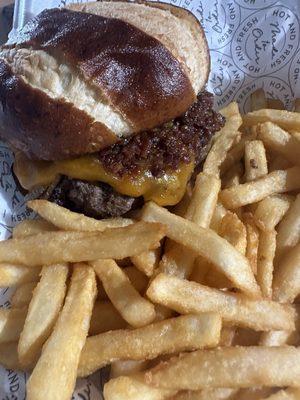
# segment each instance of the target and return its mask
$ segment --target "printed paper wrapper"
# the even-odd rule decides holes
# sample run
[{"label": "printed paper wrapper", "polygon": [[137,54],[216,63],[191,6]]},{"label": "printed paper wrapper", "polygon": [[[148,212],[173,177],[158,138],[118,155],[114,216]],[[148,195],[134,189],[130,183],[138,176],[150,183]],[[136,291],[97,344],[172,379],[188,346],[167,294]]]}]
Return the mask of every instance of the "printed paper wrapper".
[{"label": "printed paper wrapper", "polygon": [[[171,0],[172,4],[188,9],[198,18],[204,27],[210,49],[211,59],[211,72],[207,88],[215,94],[215,106],[220,109],[233,100],[239,101],[242,113],[249,110],[249,95],[259,88],[263,88],[269,98],[281,99],[287,109],[291,109],[294,98],[300,97],[300,52],[299,48],[300,30],[300,4],[299,0],[180,0]],[[30,218],[32,214],[25,208],[25,199],[17,187],[11,173],[12,161],[11,151],[3,144],[0,145],[0,239],[10,237],[13,226],[25,218]],[[16,3],[15,10],[14,28],[10,36],[12,41],[15,32],[45,8],[61,7],[72,1],[54,0],[23,0]],[[27,397],[25,385],[28,375],[0,368],[0,400],[23,400]],[[89,378],[78,381],[73,399],[90,400],[100,399],[106,373],[100,372]],[[10,307],[9,299],[14,289],[1,289],[0,294],[0,306]]]}]

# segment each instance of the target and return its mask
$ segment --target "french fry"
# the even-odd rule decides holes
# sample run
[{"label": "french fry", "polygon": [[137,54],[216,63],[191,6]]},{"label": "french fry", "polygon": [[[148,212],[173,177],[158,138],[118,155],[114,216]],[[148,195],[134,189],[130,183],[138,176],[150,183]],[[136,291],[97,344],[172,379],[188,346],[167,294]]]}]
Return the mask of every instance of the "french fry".
[{"label": "french fry", "polygon": [[284,105],[282,101],[278,99],[272,99],[267,99],[268,107],[261,107],[264,108],[268,108],[272,109],[283,110],[285,109]]},{"label": "french fry", "polygon": [[26,316],[27,311],[27,307],[22,307],[24,308],[8,309],[0,308],[0,343],[14,342],[18,340],[24,324]]},{"label": "french fry", "polygon": [[14,308],[21,308],[25,306],[28,306],[30,301],[31,300],[33,291],[37,284],[36,282],[29,282],[24,284],[17,288],[11,299],[11,307]]},{"label": "french fry", "polygon": [[125,320],[120,315],[112,304],[108,302],[104,302],[96,301],[94,306],[90,323],[89,335],[96,335],[105,332],[120,329],[126,328],[127,324]]},{"label": "french fry", "polygon": [[250,97],[251,105],[251,110],[254,111],[267,108],[267,100],[265,96],[264,90],[260,88],[253,92]]},{"label": "french fry", "polygon": [[221,112],[227,119],[224,127],[220,130],[204,163],[203,172],[214,176],[219,177],[220,173],[220,168],[226,157],[227,152],[229,151],[236,139],[240,134],[238,130],[242,123],[242,119],[239,112],[238,105],[232,102],[227,110],[221,110]]},{"label": "french fry", "polygon": [[261,294],[256,282],[250,266],[246,258],[224,239],[219,236],[213,231],[209,229],[205,229],[198,226],[193,223],[171,213],[151,202],[144,207],[142,218],[147,221],[160,221],[167,227],[167,236],[173,240],[185,246],[205,258],[216,266],[216,268],[222,272],[239,288],[251,296],[257,297]]},{"label": "french fry", "polygon": [[300,188],[300,182],[299,178],[300,172],[300,167],[293,167],[286,170],[280,170],[272,172],[260,179],[233,187],[228,189],[224,189],[220,194],[220,199],[224,206],[229,209],[234,209],[263,200],[264,198],[273,194],[286,192],[296,190]]},{"label": "french fry", "polygon": [[279,259],[300,241],[300,193],[294,202],[291,206],[281,222],[278,227],[277,243],[276,258]]},{"label": "french fry", "polygon": [[283,302],[293,302],[300,293],[300,243],[297,245],[284,256],[275,274],[273,288],[273,296],[276,301]]},{"label": "french fry", "polygon": [[86,376],[90,374],[115,360],[146,360],[153,359],[163,354],[170,354],[177,352],[199,348],[216,346],[219,341],[221,326],[221,318],[216,314],[203,314],[199,315],[194,315],[182,316],[154,323],[145,327],[132,330],[122,330],[109,332],[88,338],[82,352],[78,372],[79,377]]},{"label": "french fry", "polygon": [[68,274],[68,266],[63,264],[44,266],[41,272],[41,278],[34,291],[29,306],[23,329],[20,336],[18,347],[18,351],[20,363],[26,367],[33,364],[38,358],[41,352],[43,344],[45,343],[49,336],[57,319],[59,313],[63,304],[66,291],[66,281]]},{"label": "french fry", "polygon": [[[108,229],[104,232],[56,232],[42,233],[24,238],[12,239],[0,242],[0,262],[8,262],[16,264],[23,264],[32,266],[49,265],[65,262],[72,262],[91,261],[102,258],[113,258],[120,259],[142,253],[142,252],[152,248],[158,247],[160,241],[164,235],[164,228],[159,224],[146,224],[142,222],[131,225],[121,228]],[[120,243],[116,247],[115,243]]]},{"label": "french fry", "polygon": [[18,358],[17,346],[17,342],[9,342],[11,343],[6,343],[0,344],[0,363],[4,368],[12,370],[19,371],[23,369],[20,364]]},{"label": "french fry", "polygon": [[185,215],[185,218],[192,221],[198,225],[204,228],[209,227],[212,218],[214,213],[217,202],[219,192],[221,187],[221,183],[219,179],[211,175],[208,175],[204,173],[201,173],[197,176],[190,204]]},{"label": "french fry", "polygon": [[182,314],[209,312],[215,312],[219,314],[226,323],[259,331],[282,330],[293,330],[295,327],[295,317],[293,307],[266,300],[253,300],[239,294],[226,292],[208,287],[172,276],[160,274],[151,283],[147,291],[147,296],[154,302],[170,308]]},{"label": "french fry", "polygon": [[236,397],[240,400],[262,400],[262,399],[266,400],[266,398],[276,391],[276,389],[268,387],[260,386],[256,386],[258,387],[253,387],[245,389],[240,389],[238,392]]},{"label": "french fry", "polygon": [[241,220],[239,219],[237,215],[231,212],[227,212],[223,219],[222,219],[219,231],[219,235],[225,239],[241,253],[245,255],[246,251],[247,243],[246,230],[245,226]]},{"label": "french fry", "polygon": [[38,279],[41,268],[31,268],[20,265],[6,264],[0,264],[0,287],[8,287],[15,286],[17,287],[26,283],[39,280]]},{"label": "french fry", "polygon": [[139,270],[134,266],[130,266],[123,268],[123,270],[129,279],[134,288],[140,293],[144,293],[148,285],[148,283],[149,279]]},{"label": "french fry", "polygon": [[252,270],[255,275],[257,274],[257,262],[259,242],[259,231],[255,223],[252,213],[244,213],[243,215],[243,219],[245,224],[246,230],[247,243],[246,252],[246,256],[251,266]]},{"label": "french fry", "polygon": [[157,267],[159,262],[160,254],[160,249],[158,248],[153,250],[152,250],[142,253],[142,254],[131,257],[131,260],[135,267],[146,275],[146,276],[150,277],[152,276],[154,271]]},{"label": "french fry", "polygon": [[208,386],[212,388],[217,387],[245,388],[262,384],[269,387],[276,386],[280,387],[291,386],[298,386],[300,377],[300,365],[299,361],[300,353],[300,349],[292,347],[226,347],[209,350],[201,350],[183,355],[172,359],[145,373],[145,381],[147,384],[167,389],[188,390],[199,390]]},{"label": "french fry", "polygon": [[210,228],[216,232],[217,234],[219,231],[220,225],[223,218],[227,212],[227,211],[224,206],[220,203],[217,203],[216,206],[210,225]]},{"label": "french fry", "polygon": [[40,199],[38,200],[32,200],[27,202],[27,206],[40,215],[40,216],[53,225],[62,230],[69,231],[78,231],[82,232],[87,231],[92,232],[97,231],[101,232],[108,228],[115,228],[128,226],[134,222],[132,220],[124,218],[115,218],[104,220],[97,220],[76,212],[71,211],[52,202]]},{"label": "french fry", "polygon": [[248,133],[244,133],[241,137],[240,141],[230,150],[227,152],[226,157],[221,166],[220,172],[222,177],[223,175],[233,167],[236,163],[240,162],[244,155],[245,145],[247,141],[255,140],[257,135],[256,129],[253,129],[252,131]]},{"label": "french fry", "polygon": [[238,391],[237,389],[225,388],[218,388],[216,389],[205,389],[198,391],[182,391],[172,397],[170,400],[232,400],[237,392]]},{"label": "french fry", "polygon": [[274,229],[273,231],[261,232],[259,241],[257,263],[257,281],[260,286],[262,293],[263,297],[270,299],[272,298],[272,292],[273,272],[274,268],[273,261],[275,256],[276,246],[276,237],[277,233]]},{"label": "french fry", "polygon": [[241,179],[243,175],[244,171],[241,163],[240,162],[232,166],[232,168],[225,174],[224,175],[222,179],[222,188],[229,188],[229,187],[238,185],[241,183]]},{"label": "french fry", "polygon": [[119,378],[117,377],[124,376],[129,376],[135,374],[142,371],[146,369],[149,363],[148,361],[144,361],[142,360],[138,361],[134,360],[120,360],[113,362],[111,365],[110,375],[110,379]]},{"label": "french fry", "polygon": [[266,147],[270,149],[283,155],[289,161],[296,165],[300,165],[300,143],[298,139],[292,135],[282,129],[278,126],[270,122],[266,122],[258,126],[258,138],[263,141]]},{"label": "french fry", "polygon": [[236,331],[236,328],[227,326],[223,326],[221,332],[219,346],[226,347],[232,346]]},{"label": "french fry", "polygon": [[156,388],[149,386],[144,383],[143,374],[138,374],[133,376],[124,376],[113,379],[106,383],[104,387],[104,394],[105,400],[164,400],[169,398],[177,391],[170,389],[166,389]]},{"label": "french fry", "polygon": [[268,174],[268,168],[265,148],[263,142],[260,140],[252,140],[254,141],[249,141],[245,143],[245,176],[247,182],[255,180],[263,177]]},{"label": "french fry", "polygon": [[[211,175],[200,173],[197,177],[194,189],[189,206],[184,217],[203,227],[208,227],[209,225],[215,209],[219,192],[221,187],[221,183],[219,179]],[[193,266],[195,261],[196,255],[179,244],[173,243],[171,247],[166,251],[162,258],[157,272],[163,272],[178,276],[185,278],[189,276],[192,272]]]},{"label": "french fry", "polygon": [[299,333],[296,331],[272,331],[268,332],[263,332],[261,335],[259,343],[262,346],[268,346],[272,347],[277,346],[282,346],[288,344],[288,345],[292,345],[294,346],[299,345]]},{"label": "french fry", "polygon": [[246,126],[251,126],[266,122],[271,122],[278,125],[284,129],[291,130],[300,130],[300,118],[299,114],[292,112],[282,110],[263,109],[257,111],[251,112],[243,116],[243,124]]},{"label": "french fry", "polygon": [[298,388],[289,388],[287,389],[278,391],[278,392],[273,394],[268,397],[264,397],[257,400],[299,400],[300,396],[300,389]]},{"label": "french fry", "polygon": [[267,197],[259,203],[254,213],[254,219],[256,224],[261,230],[266,232],[271,231],[275,228],[282,219],[288,210],[291,205],[293,201],[293,196],[283,195],[276,195]]},{"label": "french fry", "polygon": [[47,221],[46,221],[42,219],[36,219],[34,220],[24,220],[13,228],[13,231],[12,236],[15,238],[25,237],[43,232],[52,231],[56,231],[57,229],[56,227]]},{"label": "french fry", "polygon": [[125,321],[126,320],[132,327],[141,327],[150,323],[154,320],[156,315],[154,305],[140,295],[132,285],[129,279],[120,267],[112,260],[102,260],[91,263],[98,277],[101,281],[108,296],[115,307],[119,312]]},{"label": "french fry", "polygon": [[75,386],[77,370],[80,354],[85,342],[89,327],[89,324],[96,292],[96,282],[94,270],[86,265],[76,265],[74,270],[64,306],[55,325],[53,332],[43,348],[42,354],[37,363],[31,375],[27,384],[27,395],[30,400],[52,400],[56,399],[63,400],[70,400]]},{"label": "french fry", "polygon": [[[123,268],[123,270],[126,274],[134,287],[139,293],[144,293],[148,285],[148,278],[140,271],[135,267],[131,265]],[[98,282],[98,290],[97,299],[100,300],[108,300],[108,297],[105,291],[101,282]]]}]

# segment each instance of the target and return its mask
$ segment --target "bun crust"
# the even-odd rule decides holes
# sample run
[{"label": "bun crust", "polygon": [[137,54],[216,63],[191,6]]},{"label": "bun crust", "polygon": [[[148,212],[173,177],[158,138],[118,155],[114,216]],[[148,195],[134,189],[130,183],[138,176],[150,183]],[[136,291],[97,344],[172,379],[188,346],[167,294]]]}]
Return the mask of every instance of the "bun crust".
[{"label": "bun crust", "polygon": [[92,152],[96,149],[109,146],[117,141],[115,134],[107,129],[103,124],[96,122],[86,113],[76,108],[62,99],[54,100],[41,91],[33,88],[25,83],[23,79],[13,73],[5,61],[0,59],[0,105],[0,130],[3,139],[7,140],[14,147],[22,151],[30,158],[46,160],[56,160],[73,157],[77,155]]},{"label": "bun crust", "polygon": [[[146,6],[130,3],[118,2],[81,4],[89,10],[72,6],[76,11],[65,9],[46,10],[25,27],[15,46],[5,46],[0,54],[0,111],[0,131],[2,137],[34,159],[55,160],[72,157],[100,150],[114,143],[122,137],[126,137],[143,130],[151,129],[184,113],[196,99],[196,89],[201,89],[206,82],[209,69],[208,49],[202,29],[191,15],[174,7],[156,4],[148,7],[143,12],[149,13],[166,10],[166,26],[174,24],[173,15],[187,27],[191,38],[200,40],[203,54],[189,53],[181,46],[175,46],[177,37],[169,38],[161,31],[158,36],[143,29],[143,23],[134,27],[134,13],[130,12],[130,16],[120,18],[120,9],[114,5],[125,4],[127,9]],[[88,107],[80,103],[80,95],[74,99],[63,90],[55,90],[50,93],[48,89],[49,82],[54,83],[50,76],[46,85],[38,75],[42,71],[49,71],[48,65],[43,64],[47,57],[59,64],[60,88],[71,85],[75,77],[80,87],[87,88],[92,101],[88,101]],[[112,15],[102,17],[102,8],[98,5],[110,5]],[[103,107],[95,114],[92,104],[99,104]],[[6,55],[12,49],[16,55],[13,60]],[[33,53],[33,58],[24,56],[24,52]],[[30,73],[25,63],[30,59]],[[70,84],[65,78],[70,75]],[[68,72],[61,75],[61,69]],[[112,18],[115,14],[120,19]],[[28,74],[33,78],[28,80]]]}]

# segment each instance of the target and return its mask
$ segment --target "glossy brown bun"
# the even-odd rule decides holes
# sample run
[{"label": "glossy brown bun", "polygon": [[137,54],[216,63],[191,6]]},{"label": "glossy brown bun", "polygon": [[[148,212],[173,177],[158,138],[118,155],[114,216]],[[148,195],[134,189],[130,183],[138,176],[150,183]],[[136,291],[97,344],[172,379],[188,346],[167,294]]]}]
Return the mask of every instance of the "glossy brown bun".
[{"label": "glossy brown bun", "polygon": [[0,48],[0,133],[3,138],[32,158],[47,160],[59,160],[97,151],[114,143],[118,140],[144,130],[153,128],[182,114],[196,100],[196,95],[206,83],[209,71],[209,54],[204,34],[197,20],[188,12],[173,6],[157,3],[106,2],[71,5],[66,9],[46,10],[24,28],[16,44]]}]

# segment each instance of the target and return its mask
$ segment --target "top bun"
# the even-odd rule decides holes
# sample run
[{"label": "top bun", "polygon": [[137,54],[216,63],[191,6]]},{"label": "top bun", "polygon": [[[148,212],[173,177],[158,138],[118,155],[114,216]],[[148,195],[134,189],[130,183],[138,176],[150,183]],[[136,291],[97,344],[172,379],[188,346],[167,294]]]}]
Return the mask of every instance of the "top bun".
[{"label": "top bun", "polygon": [[53,9],[44,11],[24,28],[15,44],[3,46],[0,51],[0,132],[2,137],[31,158],[46,160],[59,160],[97,151],[135,133],[155,127],[184,113],[195,100],[197,94],[206,83],[210,66],[209,53],[203,30],[194,16],[187,11],[170,5],[159,3],[131,3],[119,1],[105,1],[92,3],[70,5],[65,9]]}]

